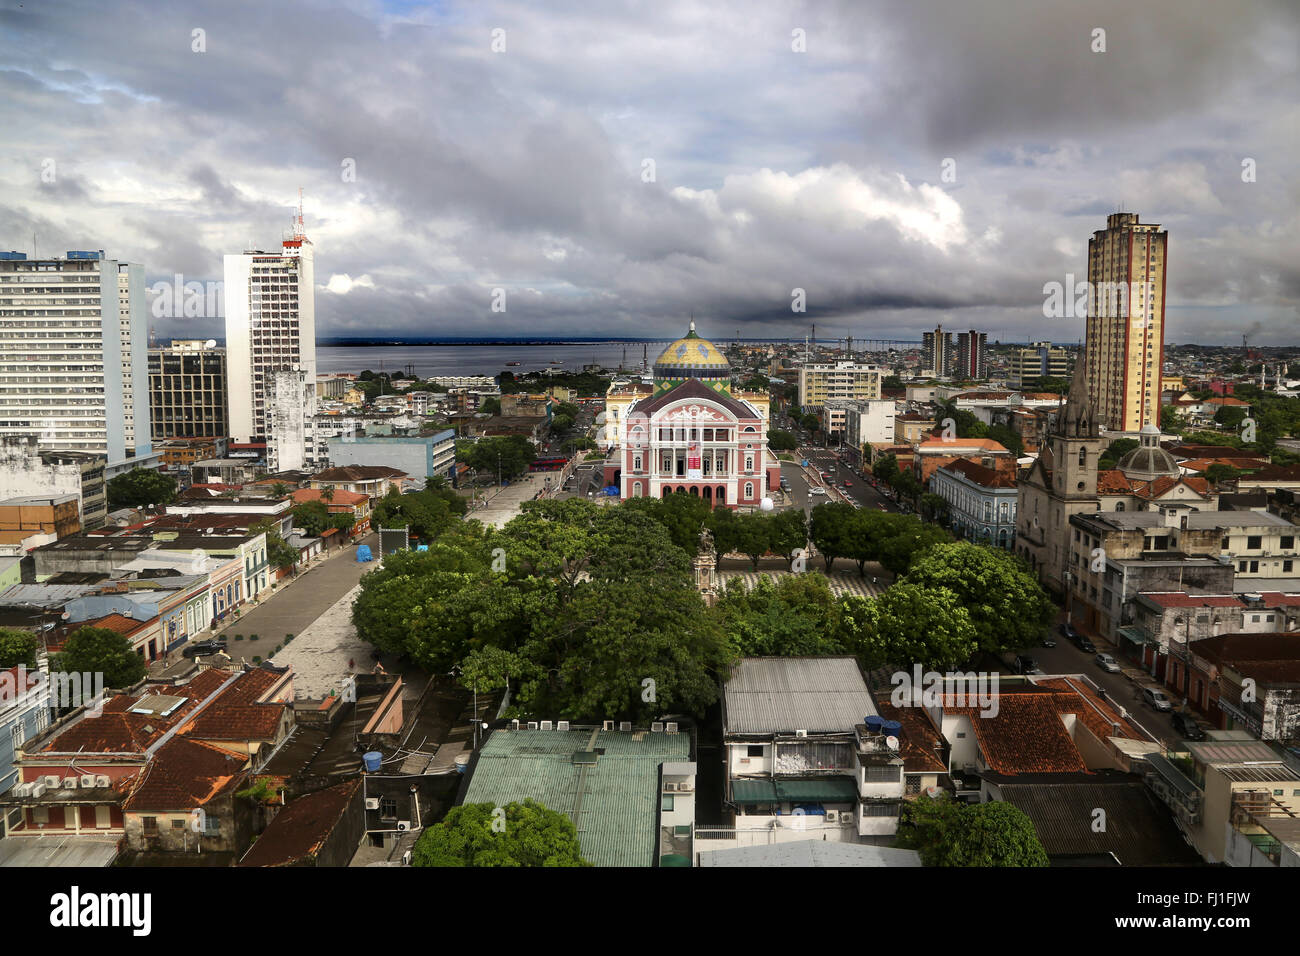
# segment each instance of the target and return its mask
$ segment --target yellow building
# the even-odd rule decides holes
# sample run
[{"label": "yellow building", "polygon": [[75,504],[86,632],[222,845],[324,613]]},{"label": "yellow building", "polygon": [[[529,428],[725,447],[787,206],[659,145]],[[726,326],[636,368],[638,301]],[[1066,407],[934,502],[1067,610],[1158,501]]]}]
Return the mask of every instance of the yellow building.
[{"label": "yellow building", "polygon": [[880,367],[845,361],[832,364],[820,364],[806,365],[799,370],[799,405],[806,408],[823,406],[829,401],[854,401],[875,400],[881,397],[881,387],[882,373]]},{"label": "yellow building", "polygon": [[1089,289],[1085,347],[1088,392],[1104,425],[1113,431],[1138,432],[1146,423],[1159,424],[1168,233],[1157,224],[1141,224],[1137,213],[1118,213],[1107,216],[1107,229],[1096,231],[1089,243],[1088,279]]}]

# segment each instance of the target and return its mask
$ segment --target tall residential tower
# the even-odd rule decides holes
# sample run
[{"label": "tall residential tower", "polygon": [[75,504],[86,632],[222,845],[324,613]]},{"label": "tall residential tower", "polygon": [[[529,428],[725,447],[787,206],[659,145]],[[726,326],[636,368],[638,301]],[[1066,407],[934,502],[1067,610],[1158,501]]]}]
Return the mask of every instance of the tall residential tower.
[{"label": "tall residential tower", "polygon": [[[278,371],[300,371],[313,390],[316,372],[314,313],[314,272],[312,244],[305,235],[300,204],[291,236],[283,240],[281,252],[269,253],[257,249],[224,256],[225,317],[230,431],[232,439],[240,442],[272,438],[268,418],[272,374]],[[309,417],[315,409],[306,409],[304,413]]]},{"label": "tall residential tower", "polygon": [[1168,235],[1158,224],[1140,223],[1138,213],[1116,213],[1107,217],[1107,229],[1096,231],[1089,243],[1088,277],[1090,289],[1085,344],[1088,392],[1103,423],[1110,430],[1137,433],[1146,423],[1159,424]]},{"label": "tall residential tower", "polygon": [[78,451],[104,456],[109,464],[150,454],[150,421],[147,394],[147,322],[142,265],[106,259],[102,251],[70,251],[64,259],[27,259],[23,253],[0,253],[0,436],[26,436],[36,439],[40,450]]}]

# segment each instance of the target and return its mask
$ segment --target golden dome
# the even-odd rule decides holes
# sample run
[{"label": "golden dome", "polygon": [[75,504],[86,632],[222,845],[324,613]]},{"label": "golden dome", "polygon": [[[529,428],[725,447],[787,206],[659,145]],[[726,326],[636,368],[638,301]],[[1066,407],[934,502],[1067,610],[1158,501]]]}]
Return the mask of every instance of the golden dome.
[{"label": "golden dome", "polygon": [[713,343],[698,336],[695,331],[694,322],[691,322],[688,334],[672,343],[661,353],[655,361],[656,374],[659,370],[702,369],[730,372],[729,362]]}]

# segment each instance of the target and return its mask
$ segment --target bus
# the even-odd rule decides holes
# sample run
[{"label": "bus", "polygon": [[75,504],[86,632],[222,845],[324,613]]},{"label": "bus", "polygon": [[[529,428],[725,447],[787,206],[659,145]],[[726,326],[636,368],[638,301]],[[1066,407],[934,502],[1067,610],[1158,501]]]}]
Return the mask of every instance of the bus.
[{"label": "bus", "polygon": [[568,463],[568,459],[564,457],[545,457],[541,458],[536,458],[529,466],[529,471],[533,473],[539,472],[560,470]]}]

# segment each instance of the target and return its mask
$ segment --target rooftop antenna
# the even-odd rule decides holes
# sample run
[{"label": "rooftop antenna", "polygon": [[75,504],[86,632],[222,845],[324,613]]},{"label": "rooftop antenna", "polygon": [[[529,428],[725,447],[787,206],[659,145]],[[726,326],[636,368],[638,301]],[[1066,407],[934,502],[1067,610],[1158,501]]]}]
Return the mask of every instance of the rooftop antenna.
[{"label": "rooftop antenna", "polygon": [[300,186],[298,190],[299,194],[299,200],[296,217],[294,223],[294,239],[305,239],[305,229],[303,211],[303,188]]}]

